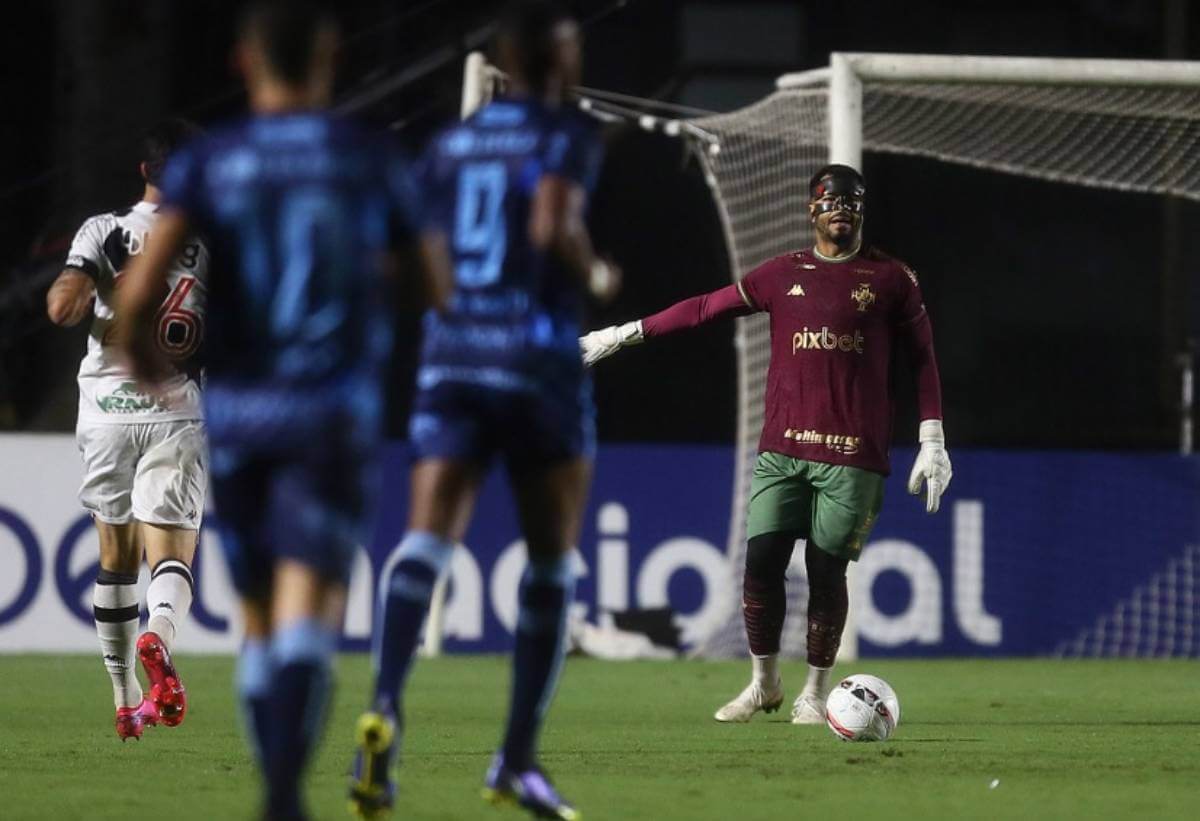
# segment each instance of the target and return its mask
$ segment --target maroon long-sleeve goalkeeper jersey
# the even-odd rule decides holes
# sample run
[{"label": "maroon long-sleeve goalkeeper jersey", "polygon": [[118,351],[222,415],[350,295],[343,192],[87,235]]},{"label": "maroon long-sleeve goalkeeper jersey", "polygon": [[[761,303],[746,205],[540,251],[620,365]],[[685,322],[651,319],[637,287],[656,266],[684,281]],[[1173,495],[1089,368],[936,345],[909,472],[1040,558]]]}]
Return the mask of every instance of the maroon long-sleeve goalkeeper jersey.
[{"label": "maroon long-sleeve goalkeeper jersey", "polygon": [[829,262],[807,249],[766,260],[735,285],[681,302],[643,320],[643,334],[650,338],[721,317],[763,311],[770,313],[771,354],[767,380],[764,421],[758,449],[825,463],[847,465],[887,474],[894,404],[891,374],[894,345],[906,346],[912,355],[917,383],[920,419],[942,419],[940,387],[930,325],[915,273],[907,265],[873,248],[865,248],[852,258]]}]

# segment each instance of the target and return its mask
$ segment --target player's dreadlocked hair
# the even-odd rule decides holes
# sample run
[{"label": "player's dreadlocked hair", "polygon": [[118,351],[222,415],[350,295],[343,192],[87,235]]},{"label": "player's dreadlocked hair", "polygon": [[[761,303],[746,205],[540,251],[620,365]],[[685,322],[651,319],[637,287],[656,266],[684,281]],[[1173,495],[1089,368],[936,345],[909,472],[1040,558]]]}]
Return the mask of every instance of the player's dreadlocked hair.
[{"label": "player's dreadlocked hair", "polygon": [[144,164],[144,175],[147,182],[153,185],[158,185],[161,174],[170,155],[181,145],[200,135],[201,131],[198,126],[183,118],[171,118],[158,123],[146,132],[142,140],[140,161]]},{"label": "player's dreadlocked hair", "polygon": [[554,28],[560,23],[575,19],[565,7],[551,0],[517,0],[509,5],[498,21],[497,41],[508,43],[517,68],[532,89],[539,90],[544,87],[555,62]]},{"label": "player's dreadlocked hair", "polygon": [[337,29],[337,21],[330,9],[322,3],[305,0],[262,0],[251,5],[242,16],[238,34],[242,40],[253,39],[259,43],[274,73],[283,81],[290,84],[301,84],[308,79],[318,38],[323,29]]}]

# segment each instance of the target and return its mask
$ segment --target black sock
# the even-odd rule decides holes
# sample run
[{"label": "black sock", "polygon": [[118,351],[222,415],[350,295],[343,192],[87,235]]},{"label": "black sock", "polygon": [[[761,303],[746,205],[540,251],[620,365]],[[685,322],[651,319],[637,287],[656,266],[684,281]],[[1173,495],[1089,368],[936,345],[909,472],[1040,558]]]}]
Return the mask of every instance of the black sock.
[{"label": "black sock", "polygon": [[795,533],[778,533],[759,534],[749,540],[743,586],[743,615],[750,651],[755,656],[773,655],[779,652],[781,635],[786,613],[786,569],[789,563],[796,538]]},{"label": "black sock", "polygon": [[810,540],[807,546],[805,557],[809,583],[807,650],[808,663],[813,667],[829,668],[834,665],[845,625],[848,609],[848,598],[846,580],[847,559],[836,557],[822,550]]}]

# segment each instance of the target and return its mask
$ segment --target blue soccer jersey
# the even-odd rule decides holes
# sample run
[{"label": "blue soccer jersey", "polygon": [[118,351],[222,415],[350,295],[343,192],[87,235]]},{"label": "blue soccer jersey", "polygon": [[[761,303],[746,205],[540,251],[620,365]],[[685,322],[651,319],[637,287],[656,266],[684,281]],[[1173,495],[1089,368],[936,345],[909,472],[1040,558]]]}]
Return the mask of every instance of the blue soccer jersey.
[{"label": "blue soccer jersey", "polygon": [[580,370],[577,340],[582,299],[578,282],[553,255],[533,247],[528,235],[531,204],[540,178],[550,174],[592,189],[602,152],[593,124],[571,109],[551,109],[528,99],[502,99],[486,106],[465,121],[438,134],[431,143],[419,172],[425,225],[446,235],[452,256],[456,283],[448,311],[428,315],[419,382],[422,389],[446,380],[502,389],[544,389],[557,379],[577,381]]},{"label": "blue soccer jersey", "polygon": [[209,293],[209,318],[202,356],[207,369],[205,413],[212,440],[254,439],[290,433],[302,436],[318,429],[331,414],[357,413],[365,417],[379,417],[378,365],[390,347],[390,326],[382,310],[380,263],[386,250],[414,228],[414,191],[404,163],[382,140],[331,114],[306,112],[253,118],[222,130],[177,152],[163,174],[164,205],[181,209],[211,244],[213,276]]},{"label": "blue soccer jersey", "polygon": [[444,234],[451,253],[455,283],[448,310],[428,313],[410,437],[419,457],[486,462],[494,451],[504,452],[510,463],[535,465],[589,453],[594,439],[590,386],[582,367],[577,341],[583,297],[578,279],[552,254],[534,247],[529,237],[530,208],[540,179],[552,174],[591,191],[602,151],[594,125],[572,110],[550,108],[528,99],[501,99],[433,138],[418,175],[425,229]]},{"label": "blue soccer jersey", "polygon": [[379,445],[381,406],[380,365],[390,346],[390,325],[383,311],[381,262],[388,249],[413,231],[413,189],[402,162],[381,139],[324,112],[252,117],[178,151],[162,175],[165,207],[180,209],[211,247],[207,334],[202,353],[207,372],[203,406],[210,442],[213,495],[224,548],[235,586],[245,595],[269,591],[275,562],[282,556],[305,562],[326,577],[346,583],[357,544],[365,535],[377,485],[371,468]]}]

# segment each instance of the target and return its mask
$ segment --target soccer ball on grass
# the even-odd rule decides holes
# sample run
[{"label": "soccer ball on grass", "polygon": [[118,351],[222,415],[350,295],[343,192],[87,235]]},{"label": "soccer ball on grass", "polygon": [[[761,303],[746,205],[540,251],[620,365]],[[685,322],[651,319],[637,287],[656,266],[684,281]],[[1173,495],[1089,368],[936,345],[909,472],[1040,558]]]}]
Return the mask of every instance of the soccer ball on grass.
[{"label": "soccer ball on grass", "polygon": [[843,679],[832,690],[827,698],[825,712],[827,725],[834,734],[846,741],[883,741],[889,739],[900,719],[900,706],[894,690],[880,678],[864,674],[855,674]]}]

